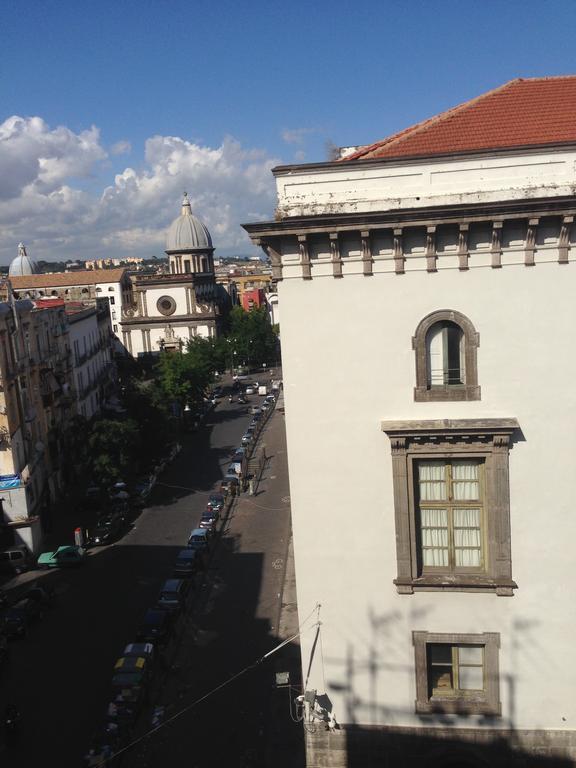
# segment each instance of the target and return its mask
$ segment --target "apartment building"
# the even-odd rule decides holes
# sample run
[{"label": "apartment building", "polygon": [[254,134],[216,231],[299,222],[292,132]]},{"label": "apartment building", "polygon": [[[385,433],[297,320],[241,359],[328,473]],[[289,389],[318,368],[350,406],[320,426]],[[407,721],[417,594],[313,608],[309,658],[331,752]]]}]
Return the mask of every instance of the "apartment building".
[{"label": "apartment building", "polygon": [[572,594],[575,487],[571,480],[576,451],[573,337],[576,324],[576,198],[576,76],[515,81],[333,162],[275,168],[279,202],[275,220],[244,226],[271,259],[281,301],[284,387],[299,618],[318,615],[320,622],[301,635],[308,766],[376,766],[489,768],[572,766],[576,761],[576,666],[572,653],[576,616]]}]

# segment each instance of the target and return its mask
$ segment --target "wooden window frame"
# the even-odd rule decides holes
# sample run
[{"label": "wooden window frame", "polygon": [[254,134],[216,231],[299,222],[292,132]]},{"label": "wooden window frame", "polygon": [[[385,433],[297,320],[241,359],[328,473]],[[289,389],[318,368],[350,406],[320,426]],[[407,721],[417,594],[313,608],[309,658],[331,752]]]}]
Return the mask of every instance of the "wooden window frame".
[{"label": "wooden window frame", "polygon": [[[442,633],[431,633],[423,631],[413,631],[412,635],[415,657],[416,691],[415,712],[419,714],[447,714],[501,716],[501,707],[499,687],[499,659],[500,637],[499,633],[464,634]],[[483,669],[484,689],[480,691],[455,692],[451,695],[441,696],[430,694],[429,686],[428,645],[439,644],[453,646],[482,646],[484,650]]]},{"label": "wooden window frame", "polygon": [[[397,559],[397,577],[393,580],[399,594],[412,594],[416,591],[470,591],[493,592],[500,596],[512,596],[517,585],[512,578],[510,528],[509,451],[514,438],[520,431],[517,419],[465,419],[457,420],[382,422],[382,428],[391,440]],[[418,460],[462,459],[477,458],[484,462],[484,533],[485,541],[483,570],[459,568],[454,570],[435,567],[433,573],[422,568],[419,550],[418,502],[415,490]]]},{"label": "wooden window frame", "polygon": [[[416,378],[416,386],[414,390],[414,398],[415,402],[456,401],[473,401],[481,399],[481,389],[478,383],[477,350],[480,343],[480,338],[470,320],[463,314],[454,310],[445,309],[436,311],[426,316],[419,324],[412,339],[412,347],[415,352]],[[428,359],[426,341],[428,333],[433,326],[441,322],[451,322],[460,328],[464,337],[464,370],[460,372],[464,383],[433,385],[428,385]]]},{"label": "wooden window frame", "polygon": [[[416,539],[417,555],[419,562],[419,569],[423,574],[450,573],[458,574],[465,573],[485,573],[487,548],[486,533],[486,518],[485,501],[486,497],[485,482],[485,467],[484,456],[477,456],[466,453],[462,455],[449,457],[439,456],[414,458],[412,462],[413,470],[417,535]],[[447,491],[447,498],[442,500],[422,500],[418,498],[419,489],[418,466],[429,461],[442,461],[445,469],[452,466],[452,461],[469,460],[477,460],[480,466],[479,477],[479,498],[475,500],[457,500],[450,496],[453,485],[452,474],[450,470],[445,474]],[[453,513],[455,508],[478,508],[480,512],[481,552],[481,566],[474,567],[459,566],[455,565],[455,554]],[[449,566],[425,566],[423,562],[423,545],[421,537],[421,528],[420,511],[422,507],[433,509],[446,509],[447,513],[448,547]]]}]

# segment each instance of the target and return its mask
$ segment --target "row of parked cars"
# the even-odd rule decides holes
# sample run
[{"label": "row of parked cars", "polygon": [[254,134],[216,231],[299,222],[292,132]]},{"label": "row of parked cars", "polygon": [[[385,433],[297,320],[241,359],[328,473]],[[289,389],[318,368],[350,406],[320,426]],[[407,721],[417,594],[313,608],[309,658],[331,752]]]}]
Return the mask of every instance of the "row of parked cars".
[{"label": "row of parked cars", "polygon": [[198,526],[189,533],[186,547],[179,551],[174,562],[170,576],[162,585],[155,605],[146,610],[133,642],[127,644],[114,665],[112,672],[112,697],[107,709],[104,725],[96,735],[86,756],[87,765],[99,765],[117,751],[129,738],[143,705],[148,703],[150,687],[156,678],[158,667],[163,664],[167,648],[192,596],[198,588],[202,574],[207,566],[210,550],[218,521],[224,509],[225,497],[222,493],[216,492],[209,496],[207,507]]},{"label": "row of parked cars", "polygon": [[264,422],[274,406],[276,398],[274,394],[268,394],[261,404],[251,406],[250,411],[252,415],[251,421],[241,439],[241,445],[235,451],[220,486],[223,493],[238,492],[245,478],[248,457],[252,452]]}]

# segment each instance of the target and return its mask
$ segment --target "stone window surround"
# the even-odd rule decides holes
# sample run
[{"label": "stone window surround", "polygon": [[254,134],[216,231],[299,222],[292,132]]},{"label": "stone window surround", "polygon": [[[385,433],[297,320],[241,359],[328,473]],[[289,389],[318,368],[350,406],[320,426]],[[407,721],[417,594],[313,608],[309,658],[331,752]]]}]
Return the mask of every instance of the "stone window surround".
[{"label": "stone window surround", "polygon": [[[501,716],[501,707],[499,688],[499,659],[500,637],[499,633],[462,634],[446,633],[431,633],[423,631],[413,631],[412,636],[415,654],[416,689],[415,712],[419,714],[447,714]],[[455,645],[484,645],[484,669],[485,689],[482,695],[448,698],[430,698],[428,691],[428,680],[427,645],[432,643]]]},{"label": "stone window surround", "polygon": [[[492,592],[500,596],[512,596],[517,585],[512,578],[510,526],[509,452],[514,434],[521,431],[515,418],[478,419],[382,422],[381,428],[389,436],[391,443],[397,559],[397,576],[394,583],[399,594],[412,594],[416,591],[461,591]],[[441,574],[423,574],[419,565],[417,517],[414,475],[416,459],[483,458],[485,465],[486,570],[482,573],[448,572]]]},{"label": "stone window surround", "polygon": [[[455,310],[443,309],[431,313],[421,320],[412,339],[412,347],[415,352],[416,376],[416,386],[414,390],[414,401],[419,402],[450,401],[472,401],[481,399],[481,391],[478,385],[477,351],[480,341],[479,335],[470,320],[463,314]],[[426,336],[431,327],[437,323],[449,321],[460,327],[464,335],[464,384],[436,385],[428,387],[427,365]]]}]

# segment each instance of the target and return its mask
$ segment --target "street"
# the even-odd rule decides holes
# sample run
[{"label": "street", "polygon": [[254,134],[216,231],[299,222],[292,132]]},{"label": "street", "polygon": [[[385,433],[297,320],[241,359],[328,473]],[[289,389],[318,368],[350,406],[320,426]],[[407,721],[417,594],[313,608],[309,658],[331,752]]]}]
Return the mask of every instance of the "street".
[{"label": "street", "polygon": [[[1,672],[0,707],[14,701],[22,713],[20,739],[0,756],[3,765],[33,765],[49,761],[64,767],[81,765],[93,734],[104,721],[113,666],[126,644],[133,641],[146,608],[154,606],[164,579],[170,577],[172,564],[204,510],[208,493],[215,488],[250,419],[245,407],[223,399],[198,433],[184,436],[182,451],[162,475],[148,507],[136,518],[133,529],[115,545],[92,551],[84,568],[54,573],[38,572],[39,580],[54,584],[58,599],[24,639],[11,643],[11,659]],[[178,626],[167,653],[166,663],[152,685],[152,698],[134,732],[141,737],[150,729],[149,718],[155,703],[165,707],[166,718],[182,710],[277,646],[284,574],[290,540],[290,518],[283,415],[275,411],[259,439],[266,447],[268,460],[258,495],[251,499],[244,495],[235,503],[216,546],[204,582]],[[289,719],[287,691],[273,691],[275,664],[281,657],[247,672],[152,735],[139,741],[121,757],[127,765],[217,766],[232,760],[237,765],[265,765],[265,753],[285,737],[268,715],[275,695],[286,695],[285,719],[292,726],[287,737],[295,745],[289,765],[299,765],[300,730]],[[284,664],[299,669],[296,645],[282,650]],[[298,627],[295,606],[293,626]],[[74,523],[70,520],[70,541]]]}]

